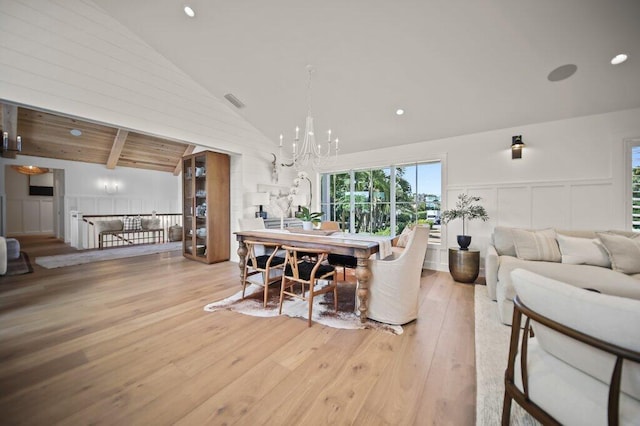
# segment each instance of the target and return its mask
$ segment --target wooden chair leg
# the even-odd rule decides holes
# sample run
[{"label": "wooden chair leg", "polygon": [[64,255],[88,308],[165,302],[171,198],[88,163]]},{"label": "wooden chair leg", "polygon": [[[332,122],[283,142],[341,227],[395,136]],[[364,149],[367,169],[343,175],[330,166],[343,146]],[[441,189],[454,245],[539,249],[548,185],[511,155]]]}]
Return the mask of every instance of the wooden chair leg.
[{"label": "wooden chair leg", "polygon": [[334,271],[333,281],[334,289],[334,309],[336,313],[338,310],[338,302],[337,297],[338,299],[337,288],[337,275]]},{"label": "wooden chair leg", "polygon": [[501,422],[502,426],[508,426],[510,422],[510,418],[512,399],[510,395],[505,391],[503,406],[502,416],[502,420]]},{"label": "wooden chair leg", "polygon": [[269,269],[267,269],[263,274],[263,282],[264,286],[263,291],[263,307],[266,308],[267,304],[268,293],[269,283]]},{"label": "wooden chair leg", "polygon": [[282,309],[284,293],[285,285],[286,278],[284,274],[283,275],[281,281],[281,287],[279,301],[279,315],[283,314],[282,313]]},{"label": "wooden chair leg", "polygon": [[308,327],[311,327],[312,323],[312,318],[313,298],[313,288],[311,285],[310,288],[308,300]]}]

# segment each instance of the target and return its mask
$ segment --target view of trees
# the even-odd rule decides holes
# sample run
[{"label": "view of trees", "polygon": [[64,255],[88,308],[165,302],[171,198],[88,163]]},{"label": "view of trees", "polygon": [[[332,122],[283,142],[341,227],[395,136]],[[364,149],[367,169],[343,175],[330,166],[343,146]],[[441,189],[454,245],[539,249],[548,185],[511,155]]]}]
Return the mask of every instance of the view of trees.
[{"label": "view of trees", "polygon": [[[408,223],[419,221],[425,222],[429,219],[434,223],[439,216],[440,206],[440,194],[433,194],[417,193],[416,172],[422,165],[413,165],[404,167],[395,167],[395,200],[391,200],[391,169],[387,168],[357,171],[353,171],[354,185],[354,190],[352,195],[350,188],[350,173],[327,174],[323,176],[323,180],[329,180],[322,188],[329,188],[328,198],[323,195],[323,201],[329,200],[321,205],[327,220],[334,220],[342,223],[342,229],[350,229],[350,202],[353,195],[354,206],[354,228],[356,233],[364,232],[382,235],[398,235]],[[395,202],[396,209],[395,232],[391,233],[391,202]]]}]

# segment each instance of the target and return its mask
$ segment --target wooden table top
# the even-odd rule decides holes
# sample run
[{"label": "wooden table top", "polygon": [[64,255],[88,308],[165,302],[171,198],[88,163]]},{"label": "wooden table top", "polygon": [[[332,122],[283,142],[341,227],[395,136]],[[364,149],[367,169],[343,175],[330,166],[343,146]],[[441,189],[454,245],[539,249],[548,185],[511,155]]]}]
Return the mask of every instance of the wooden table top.
[{"label": "wooden table top", "polygon": [[238,231],[234,233],[239,241],[246,239],[252,239],[257,241],[283,243],[308,248],[317,248],[324,249],[332,253],[356,256],[357,257],[367,257],[379,251],[379,242],[357,238],[349,238],[348,234],[344,235],[338,232],[329,236],[312,234],[307,233],[303,234],[284,230],[252,230],[250,231]]}]

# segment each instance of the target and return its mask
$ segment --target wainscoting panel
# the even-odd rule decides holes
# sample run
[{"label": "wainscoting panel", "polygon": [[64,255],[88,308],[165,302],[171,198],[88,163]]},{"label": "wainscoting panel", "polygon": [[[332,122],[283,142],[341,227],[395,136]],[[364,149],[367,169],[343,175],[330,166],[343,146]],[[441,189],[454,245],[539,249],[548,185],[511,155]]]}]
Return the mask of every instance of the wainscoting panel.
[{"label": "wainscoting panel", "polygon": [[19,233],[26,234],[34,234],[39,232],[40,224],[40,205],[39,201],[35,200],[22,200],[22,212],[23,218],[22,225],[22,229],[16,231]]},{"label": "wainscoting panel", "polygon": [[496,209],[498,213],[497,218],[497,225],[504,226],[520,226],[529,227],[531,223],[532,209],[531,203],[530,188],[526,186],[520,186],[516,187],[497,187],[497,204]]},{"label": "wainscoting panel", "polygon": [[138,199],[133,199],[131,200],[127,200],[129,205],[127,209],[126,207],[122,212],[127,213],[134,211],[139,212],[143,212],[143,204],[142,200]]},{"label": "wainscoting panel", "polygon": [[[517,227],[537,229],[547,228],[570,229],[612,229],[612,220],[615,210],[613,205],[614,191],[612,178],[587,181],[550,181],[460,186],[451,186],[446,190],[447,198],[447,208],[453,208],[458,194],[464,192],[482,197],[481,203],[491,218],[488,222],[474,221],[469,224],[468,234],[472,236],[472,247],[481,251],[481,264],[480,273],[483,274],[484,254],[494,228],[498,226]],[[440,247],[430,247],[425,265],[438,262],[433,268],[444,271],[448,270],[447,247],[456,246],[456,235],[461,232],[461,224],[456,221],[442,227],[443,243]]]},{"label": "wainscoting panel", "polygon": [[49,199],[47,200],[40,200],[39,207],[39,220],[40,228],[38,233],[47,234],[54,234],[54,214],[53,199]]},{"label": "wainscoting panel", "polygon": [[[113,214],[114,212],[114,202],[113,198],[101,197],[97,199],[97,211],[104,214]],[[93,213],[85,211],[83,211],[83,214],[93,214]]]},{"label": "wainscoting panel", "polygon": [[35,197],[31,198],[7,198],[7,235],[23,235],[54,234],[54,219],[53,198],[48,199]]},{"label": "wainscoting panel", "polygon": [[113,199],[113,201],[114,205],[113,210],[114,214],[117,214],[121,212],[123,213],[129,211],[129,200],[125,198],[117,198]]},{"label": "wainscoting panel", "polygon": [[570,218],[569,217],[569,187],[566,185],[557,185],[553,186],[535,186],[531,188],[532,194],[532,203],[531,222],[532,228],[538,229],[543,228],[561,228],[565,229],[569,227]]},{"label": "wainscoting panel", "polygon": [[614,189],[612,183],[572,185],[571,189],[571,193],[570,197],[571,203],[570,215],[571,219],[571,227],[575,229],[612,229],[612,219],[614,214],[613,201],[613,193]]}]

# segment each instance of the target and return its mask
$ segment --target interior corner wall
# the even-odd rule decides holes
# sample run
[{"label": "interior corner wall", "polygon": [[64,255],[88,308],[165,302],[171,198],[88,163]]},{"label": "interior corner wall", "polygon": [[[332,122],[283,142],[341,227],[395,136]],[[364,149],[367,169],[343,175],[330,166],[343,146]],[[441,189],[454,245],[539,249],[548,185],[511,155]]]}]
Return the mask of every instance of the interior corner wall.
[{"label": "interior corner wall", "polygon": [[[510,226],[530,228],[591,229],[625,229],[627,221],[625,171],[630,165],[625,164],[625,139],[640,137],[640,108],[609,113],[515,127],[340,156],[332,171],[426,160],[446,155],[446,161],[442,201],[443,209],[452,208],[459,193],[464,192],[480,196],[490,218],[488,222],[474,221],[469,223],[468,232],[472,237],[472,248],[480,249],[483,257],[494,226]],[[461,222],[455,221],[443,227],[443,244],[429,246],[425,267],[447,271],[447,247],[456,246],[456,236],[461,230]],[[521,159],[512,160],[510,149],[512,135],[522,135],[525,145]]]},{"label": "interior corner wall", "polygon": [[[3,0],[0,4],[0,27],[3,31],[0,46],[0,100],[63,114],[191,144],[231,155],[231,230],[235,231],[237,220],[247,209],[242,203],[242,191],[257,191],[257,184],[271,182],[270,152],[277,152],[275,142],[268,139],[222,100],[213,96],[178,68],[89,0],[68,0],[60,3],[43,0]],[[67,197],[74,197],[73,177],[66,176]],[[231,235],[231,259],[237,259],[235,237]],[[159,183],[153,187],[161,191],[167,187]],[[84,202],[78,201],[78,209],[86,210]],[[280,179],[290,179],[286,170]],[[76,193],[87,194],[82,187]],[[119,196],[112,196],[106,200],[116,200]],[[101,171],[97,176],[109,176]]]}]

